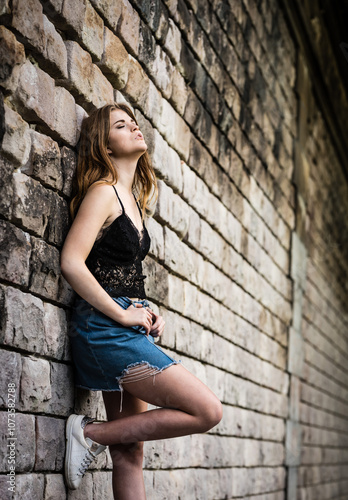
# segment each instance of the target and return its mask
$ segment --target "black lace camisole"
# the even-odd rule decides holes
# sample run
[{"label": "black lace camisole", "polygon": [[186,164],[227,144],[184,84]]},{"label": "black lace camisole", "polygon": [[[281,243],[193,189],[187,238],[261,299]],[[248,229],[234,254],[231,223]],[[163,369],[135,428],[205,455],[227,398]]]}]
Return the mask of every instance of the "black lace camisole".
[{"label": "black lace camisole", "polygon": [[[140,233],[130,218],[125,212],[124,207],[115,187],[113,186],[123,212],[104,230],[102,236],[96,240],[86,260],[86,264],[88,268],[103,288],[113,297],[125,296],[137,298],[146,298],[144,283],[146,276],[142,274],[142,263],[150,248],[150,237],[144,224]],[[141,210],[137,201],[138,208],[141,215]]]}]

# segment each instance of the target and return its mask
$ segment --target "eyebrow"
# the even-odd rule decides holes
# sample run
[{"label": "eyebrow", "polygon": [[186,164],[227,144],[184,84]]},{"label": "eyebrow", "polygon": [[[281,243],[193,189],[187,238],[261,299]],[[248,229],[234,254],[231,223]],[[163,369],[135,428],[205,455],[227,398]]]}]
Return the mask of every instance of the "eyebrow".
[{"label": "eyebrow", "polygon": [[[121,120],[118,120],[112,124],[114,125],[120,122],[124,122],[125,124],[125,120],[123,119],[119,119]],[[136,123],[135,120],[131,119],[132,122]]]}]

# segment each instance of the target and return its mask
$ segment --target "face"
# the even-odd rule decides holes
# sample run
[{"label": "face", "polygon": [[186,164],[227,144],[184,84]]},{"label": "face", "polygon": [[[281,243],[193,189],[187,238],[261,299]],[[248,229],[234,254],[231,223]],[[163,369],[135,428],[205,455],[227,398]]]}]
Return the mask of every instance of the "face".
[{"label": "face", "polygon": [[110,114],[110,132],[107,150],[110,156],[116,159],[123,157],[140,157],[147,150],[147,146],[138,126],[132,118],[123,110],[113,110]]}]

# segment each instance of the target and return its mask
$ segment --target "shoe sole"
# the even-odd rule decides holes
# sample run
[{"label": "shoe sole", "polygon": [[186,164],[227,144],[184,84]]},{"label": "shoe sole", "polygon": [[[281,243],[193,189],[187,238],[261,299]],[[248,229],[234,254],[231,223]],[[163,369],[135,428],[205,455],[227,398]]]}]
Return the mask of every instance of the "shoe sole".
[{"label": "shoe sole", "polygon": [[69,477],[69,463],[71,454],[72,442],[71,436],[72,432],[72,428],[76,419],[80,416],[76,415],[70,415],[67,422],[66,427],[66,443],[65,466],[65,476],[67,484],[69,489],[75,490],[79,486],[77,486],[70,482]]}]

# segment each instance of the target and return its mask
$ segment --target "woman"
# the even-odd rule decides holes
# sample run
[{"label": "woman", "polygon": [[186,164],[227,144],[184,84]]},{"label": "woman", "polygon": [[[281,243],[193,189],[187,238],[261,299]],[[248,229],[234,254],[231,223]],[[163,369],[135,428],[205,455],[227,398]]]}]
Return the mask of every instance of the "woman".
[{"label": "woman", "polygon": [[[130,108],[124,104],[111,104],[94,111],[82,124],[75,188],[71,209],[74,220],[62,250],[61,265],[63,275],[77,293],[73,311],[70,334],[76,385],[91,390],[101,390],[109,422],[98,423],[84,415],[70,415],[67,424],[67,443],[65,465],[65,474],[69,488],[76,489],[90,463],[108,444],[113,463],[113,490],[115,500],[146,499],[142,472],[143,454],[143,441],[169,438],[207,431],[217,424],[222,416],[221,403],[207,387],[155,344],[153,338],[162,335],[165,323],[162,317],[154,313],[146,300],[142,262],[149,250],[150,240],[144,221],[149,209],[151,198],[157,195],[156,177],[150,163],[146,144]],[[147,403],[161,408],[147,411]]]}]

